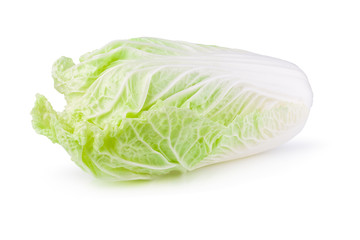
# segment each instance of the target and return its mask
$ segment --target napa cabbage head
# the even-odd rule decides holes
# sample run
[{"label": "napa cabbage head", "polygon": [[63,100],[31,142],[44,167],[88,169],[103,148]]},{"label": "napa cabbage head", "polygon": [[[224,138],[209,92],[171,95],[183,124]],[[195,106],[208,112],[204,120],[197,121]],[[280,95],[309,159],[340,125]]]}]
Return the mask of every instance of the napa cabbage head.
[{"label": "napa cabbage head", "polygon": [[38,94],[32,113],[34,129],[40,134],[47,136],[52,142],[62,145],[77,165],[94,176],[115,180],[147,179],[173,172],[184,172],[214,163],[241,158],[273,148],[295,136],[303,127],[308,116],[312,101],[312,92],[305,74],[293,63],[240,50],[153,38],[134,38],[136,39],[114,41],[94,51],[87,53],[80,57],[80,62],[75,64],[71,58],[61,57],[54,63],[52,73],[56,90],[65,96],[67,104],[62,112],[56,112],[44,96]]}]

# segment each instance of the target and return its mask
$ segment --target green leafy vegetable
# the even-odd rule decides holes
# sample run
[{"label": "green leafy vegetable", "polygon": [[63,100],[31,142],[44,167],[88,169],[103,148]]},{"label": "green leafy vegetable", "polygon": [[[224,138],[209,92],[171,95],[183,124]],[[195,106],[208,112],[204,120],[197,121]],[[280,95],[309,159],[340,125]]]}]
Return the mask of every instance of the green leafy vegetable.
[{"label": "green leafy vegetable", "polygon": [[285,61],[240,50],[152,38],[138,38],[129,40],[115,41],[103,47],[80,57],[80,63],[76,64],[70,58],[62,57],[54,63],[52,71],[56,89],[65,96],[67,103],[64,111],[56,112],[44,96],[38,95],[32,112],[34,129],[40,134],[47,136],[50,140],[63,146],[78,166],[96,176],[116,180],[148,179],[175,171],[187,171],[218,162],[240,158],[270,149],[288,140],[298,133],[305,124],[312,102],[312,92],[305,75],[297,66]]}]

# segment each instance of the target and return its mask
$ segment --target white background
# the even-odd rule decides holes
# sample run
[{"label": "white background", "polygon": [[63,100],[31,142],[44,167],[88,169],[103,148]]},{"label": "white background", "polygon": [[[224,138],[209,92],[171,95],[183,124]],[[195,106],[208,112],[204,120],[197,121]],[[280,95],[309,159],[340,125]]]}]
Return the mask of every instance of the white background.
[{"label": "white background", "polygon": [[[0,130],[0,196],[0,239],[214,239],[360,239],[360,116],[360,7],[355,4],[359,1],[258,1],[195,1],[158,1],[154,0],[142,1],[39,1],[1,1],[0,6],[1,41]],[[62,96],[54,90],[51,75],[51,64],[62,55],[76,59],[82,54],[100,47],[111,40],[147,36],[238,48],[291,61],[301,67],[308,76],[314,93],[314,102],[307,125],[297,137],[274,150],[252,157],[207,167],[183,176],[143,182],[111,184],[102,182],[83,172],[75,165],[62,147],[51,143],[46,137],[38,135],[32,130],[30,113],[37,92],[44,94],[59,112],[65,103]]]}]

